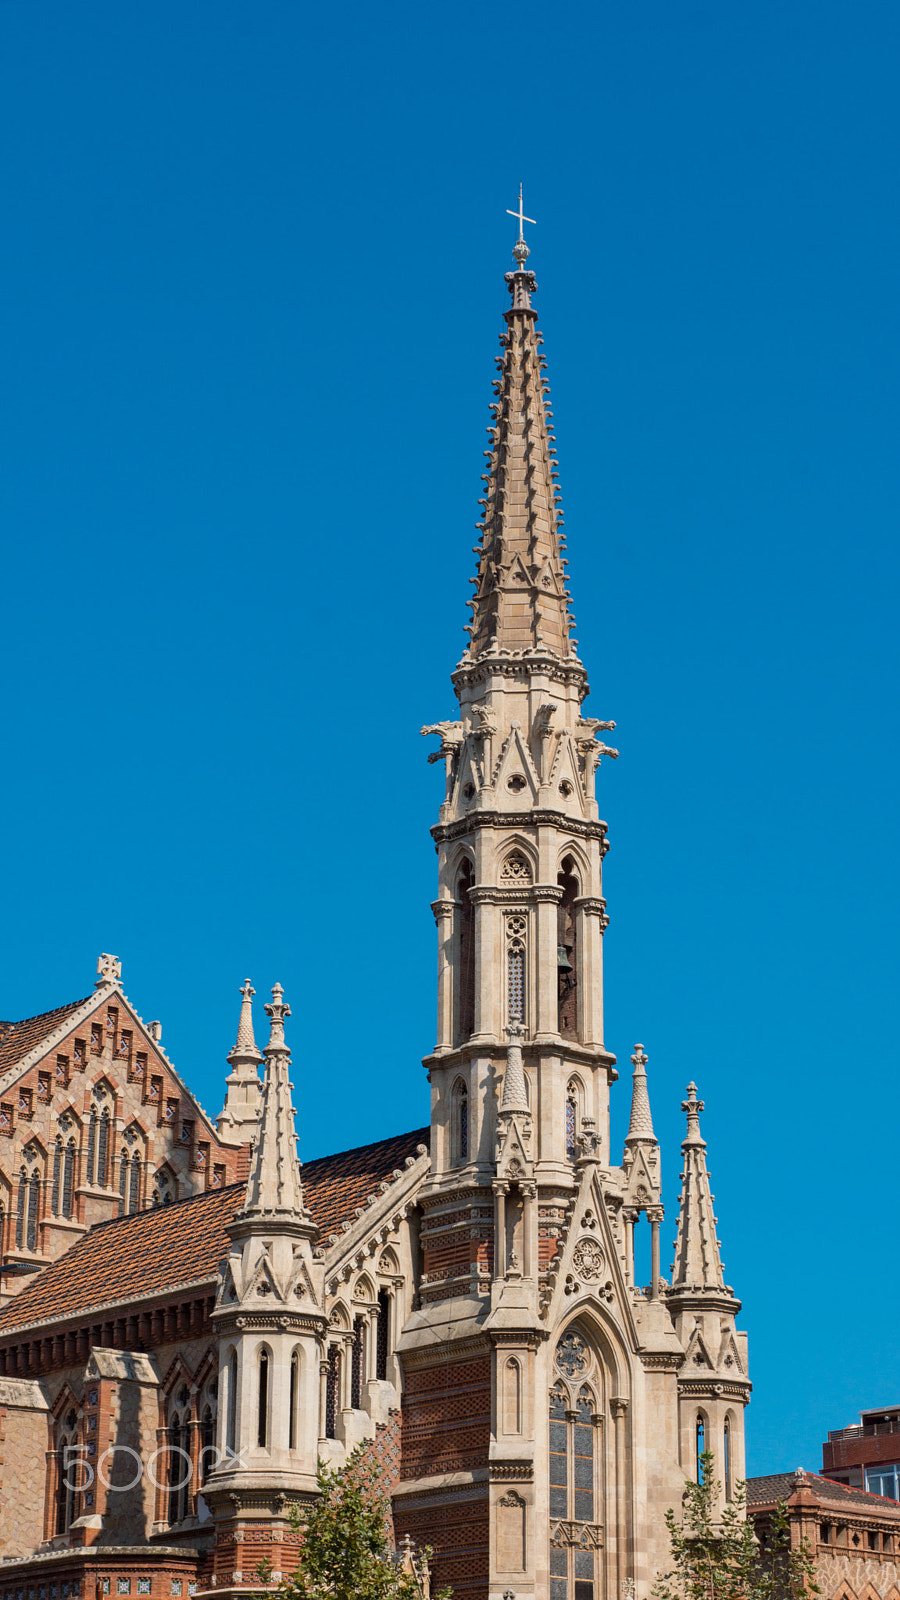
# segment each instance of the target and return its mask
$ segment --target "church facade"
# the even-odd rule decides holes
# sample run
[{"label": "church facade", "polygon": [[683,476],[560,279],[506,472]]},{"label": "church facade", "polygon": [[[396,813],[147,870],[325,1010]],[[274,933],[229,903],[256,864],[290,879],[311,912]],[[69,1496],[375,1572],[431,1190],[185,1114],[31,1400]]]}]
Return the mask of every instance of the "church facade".
[{"label": "church facade", "polygon": [[[259,1588],[256,1567],[266,1557],[277,1578],[297,1560],[289,1509],[314,1497],[317,1458],[337,1464],[362,1443],[384,1464],[397,1537],[434,1548],[433,1580],[472,1600],[644,1600],[668,1553],[664,1520],[705,1447],[714,1450],[727,1495],[744,1475],[744,1409],[750,1394],[746,1337],[735,1325],[740,1305],[723,1278],[696,1087],[689,1084],[674,1267],[661,1271],[662,1179],[642,1045],[631,1054],[631,1117],[623,1151],[610,1146],[609,1098],[619,1073],[603,1035],[604,858],[608,843],[595,789],[613,723],[584,715],[588,681],[574,638],[547,382],[526,245],[519,237],[497,365],[468,645],[452,676],[457,713],[424,729],[445,772],[437,842],[438,1036],[427,1062],[431,1094],[429,1126],[299,1167],[289,1080],[290,1008],[274,986],[265,1052],[256,1047],[250,984],[245,985],[223,1114],[211,1123],[129,1005],[110,957],[91,1000],[0,1031],[0,1093],[14,1117],[0,1152],[6,1302],[0,1312],[0,1600],[80,1600],[91,1595],[234,1596]],[[635,1282],[635,1231],[651,1233],[651,1282]]]}]

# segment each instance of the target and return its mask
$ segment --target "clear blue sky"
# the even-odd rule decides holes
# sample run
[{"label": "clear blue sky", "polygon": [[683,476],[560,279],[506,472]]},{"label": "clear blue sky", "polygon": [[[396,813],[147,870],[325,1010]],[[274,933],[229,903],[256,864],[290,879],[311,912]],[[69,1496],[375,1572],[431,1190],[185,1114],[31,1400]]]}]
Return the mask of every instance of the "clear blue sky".
[{"label": "clear blue sky", "polygon": [[[558,437],[578,635],[593,684],[592,714],[616,718],[621,760],[602,769],[601,805],[610,825],[607,1037],[626,1072],[634,1039],[644,1041],[665,1165],[666,1237],[674,1237],[684,1084],[699,1081],[728,1278],[744,1301],[756,1390],[748,1420],[750,1471],[818,1466],[824,1432],[900,1395],[897,1218],[898,721],[896,683],[900,270],[897,4],[675,1],[309,7],[290,0],[4,0],[0,5],[2,420],[4,774],[0,1016],[27,1016],[90,991],[99,950],[122,956],[126,989],[211,1112],[219,1111],[243,978],[287,987],[302,1154],[308,1157],[427,1120],[422,1058],[434,1041],[433,823],[442,786],[417,729],[454,709],[448,674],[461,652],[488,404],[513,228],[504,214],[524,176]],[[624,1133],[628,1089],[618,1087],[615,1125]]]}]

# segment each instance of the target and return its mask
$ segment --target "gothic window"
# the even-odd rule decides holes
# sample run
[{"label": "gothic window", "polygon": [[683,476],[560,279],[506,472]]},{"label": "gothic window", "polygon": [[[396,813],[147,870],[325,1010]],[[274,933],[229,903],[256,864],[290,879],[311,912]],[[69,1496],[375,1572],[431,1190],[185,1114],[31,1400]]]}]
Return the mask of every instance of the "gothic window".
[{"label": "gothic window", "polygon": [[108,1185],[110,1118],[108,1111],[103,1111],[99,1120],[97,1143],[97,1159],[96,1182],[98,1186],[104,1187]]},{"label": "gothic window", "polygon": [[563,892],[557,908],[558,1027],[559,1033],[565,1037],[577,1038],[577,991],[576,986],[577,956],[577,918],[575,904],[579,891],[579,884],[575,875],[573,858],[569,855],[563,862],[556,881]]},{"label": "gothic window", "polygon": [[289,1447],[292,1451],[297,1446],[297,1408],[299,1393],[299,1355],[297,1351],[292,1354],[290,1366],[289,1415]]},{"label": "gothic window", "polygon": [[22,1249],[24,1243],[27,1202],[28,1180],[26,1171],[23,1166],[20,1170],[17,1198],[16,1231],[16,1249]]},{"label": "gothic window", "polygon": [[267,1448],[268,1444],[269,1422],[269,1404],[270,1360],[268,1352],[264,1349],[260,1352],[258,1368],[258,1398],[257,1443],[260,1448]]},{"label": "gothic window", "polygon": [[127,1154],[123,1149],[120,1160],[119,1189],[119,1203],[118,1212],[120,1216],[124,1214],[125,1210],[125,1202],[128,1174],[128,1158]]},{"label": "gothic window", "polygon": [[37,1170],[33,1170],[28,1183],[28,1195],[26,1237],[27,1248],[31,1251],[36,1251],[37,1245],[39,1198],[39,1176]]},{"label": "gothic window", "polygon": [[140,1157],[136,1151],[132,1157],[130,1169],[128,1201],[128,1214],[134,1214],[139,1210],[140,1202]]},{"label": "gothic window", "polygon": [[188,1447],[188,1415],[174,1408],[170,1414],[168,1433],[168,1520],[170,1524],[180,1523],[188,1514],[188,1498],[192,1469]]},{"label": "gothic window", "polygon": [[453,1087],[451,1098],[451,1159],[456,1165],[468,1160],[469,1150],[469,1124],[468,1120],[469,1110],[467,1085],[461,1080],[457,1080]]},{"label": "gothic window", "polygon": [[566,1155],[569,1160],[575,1160],[577,1153],[577,1123],[578,1101],[577,1085],[571,1080],[567,1087],[565,1117]]},{"label": "gothic window", "polygon": [[731,1426],[730,1419],[726,1416],[723,1433],[723,1475],[726,1500],[730,1501],[732,1497],[732,1472],[731,1449]]},{"label": "gothic window", "polygon": [[706,1434],[705,1419],[702,1413],[698,1413],[695,1426],[695,1451],[696,1481],[701,1484],[704,1480],[703,1456],[706,1450]]},{"label": "gothic window", "polygon": [[591,1381],[596,1365],[592,1352],[579,1334],[570,1329],[559,1343],[556,1356],[556,1376],[550,1396],[550,1600],[592,1600],[600,1594],[599,1549],[602,1540],[600,1424],[595,1389]]},{"label": "gothic window", "polygon": [[60,1190],[63,1154],[61,1137],[57,1136],[54,1146],[51,1198],[51,1211],[54,1216],[59,1214]]},{"label": "gothic window", "polygon": [[236,1351],[232,1350],[229,1360],[227,1370],[226,1421],[226,1450],[233,1454],[236,1447],[236,1429],[238,1364]]},{"label": "gothic window", "polygon": [[71,1218],[73,1211],[73,1202],[76,1150],[74,1138],[70,1138],[66,1146],[63,1167],[62,1200],[62,1213],[64,1217]]},{"label": "gothic window", "polygon": [[152,1201],[153,1206],[165,1205],[170,1203],[172,1199],[172,1184],[168,1173],[162,1169],[155,1174]]},{"label": "gothic window", "polygon": [[341,1351],[337,1345],[331,1344],[328,1353],[328,1370],[326,1379],[325,1436],[331,1439],[336,1438],[336,1425],[340,1404],[340,1377]]},{"label": "gothic window", "polygon": [[209,1384],[207,1392],[207,1401],[204,1407],[201,1419],[200,1481],[204,1482],[209,1472],[215,1467],[217,1458],[216,1442],[217,1391],[215,1380]]},{"label": "gothic window", "polygon": [[77,1444],[77,1413],[71,1408],[63,1420],[58,1437],[57,1464],[57,1485],[55,1531],[57,1536],[65,1534],[75,1517],[75,1502],[77,1489],[79,1457],[76,1452]]},{"label": "gothic window", "polygon": [[467,857],[462,866],[457,883],[456,899],[458,903],[459,933],[459,986],[458,1009],[458,1042],[462,1042],[473,1033],[475,1022],[475,954],[474,921],[475,911],[469,893],[474,884],[475,877],[472,863]]},{"label": "gothic window", "polygon": [[376,1377],[381,1380],[386,1379],[391,1301],[391,1295],[387,1289],[381,1288],[378,1295],[378,1311],[376,1333]]},{"label": "gothic window", "polygon": [[87,1166],[86,1181],[88,1185],[93,1185],[95,1180],[96,1140],[97,1136],[97,1114],[96,1109],[92,1108],[89,1122],[87,1148]]},{"label": "gothic window", "polygon": [[366,1353],[366,1319],[362,1316],[356,1316],[354,1323],[354,1335],[352,1351],[351,1390],[351,1406],[357,1410],[362,1406]]},{"label": "gothic window", "polygon": [[507,975],[507,1021],[523,1023],[525,1019],[525,957],[527,926],[527,918],[519,913],[506,917]]}]

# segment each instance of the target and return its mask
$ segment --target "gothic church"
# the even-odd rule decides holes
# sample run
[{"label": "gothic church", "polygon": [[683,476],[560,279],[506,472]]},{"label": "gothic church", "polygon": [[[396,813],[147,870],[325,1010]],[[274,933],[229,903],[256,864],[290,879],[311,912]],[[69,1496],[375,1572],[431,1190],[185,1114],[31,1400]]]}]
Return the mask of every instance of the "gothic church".
[{"label": "gothic church", "polygon": [[[609,1094],[619,1075],[603,1036],[603,860],[608,844],[594,789],[611,724],[583,714],[588,681],[574,641],[548,392],[527,247],[519,234],[497,367],[468,645],[452,676],[458,715],[429,727],[446,780],[434,837],[439,851],[437,1043],[426,1061],[431,1087],[430,1126],[299,1166],[289,1079],[290,1009],[277,983],[267,1006],[268,1044],[256,1048],[252,986],[245,984],[222,1115],[208,1117],[125,995],[117,961],[103,956],[92,995],[39,1017],[0,1026],[0,1600],[93,1600],[93,1596],[244,1597],[258,1589],[257,1564],[267,1557],[276,1577],[292,1570],[298,1547],[288,1512],[314,1496],[317,1458],[338,1464],[360,1442],[381,1460],[391,1488],[395,1536],[434,1547],[433,1578],[463,1600],[644,1600],[667,1552],[664,1511],[675,1506],[704,1446],[716,1451],[726,1495],[744,1473],[743,1412],[750,1393],[745,1335],[735,1328],[739,1303],[723,1278],[695,1085],[688,1085],[675,1261],[668,1281],[660,1267],[661,1169],[641,1044],[633,1050],[630,1126],[622,1153],[610,1147]],[[635,1229],[651,1230],[651,1282],[635,1283]]]}]

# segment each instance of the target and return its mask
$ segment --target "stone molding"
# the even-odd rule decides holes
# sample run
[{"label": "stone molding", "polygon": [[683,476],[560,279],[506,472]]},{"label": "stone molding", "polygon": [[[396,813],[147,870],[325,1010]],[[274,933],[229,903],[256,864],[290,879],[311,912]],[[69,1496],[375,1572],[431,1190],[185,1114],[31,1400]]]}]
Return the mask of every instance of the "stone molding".
[{"label": "stone molding", "polygon": [[592,821],[573,817],[562,811],[536,808],[529,812],[473,811],[455,822],[437,824],[429,831],[437,844],[452,842],[478,828],[513,829],[519,830],[544,826],[582,838],[606,841],[608,826],[604,820]]},{"label": "stone molding", "polygon": [[743,1404],[748,1403],[752,1389],[752,1385],[749,1380],[723,1379],[710,1378],[702,1379],[678,1378],[678,1396],[686,1398],[705,1398],[712,1399],[727,1398],[739,1400]]}]

